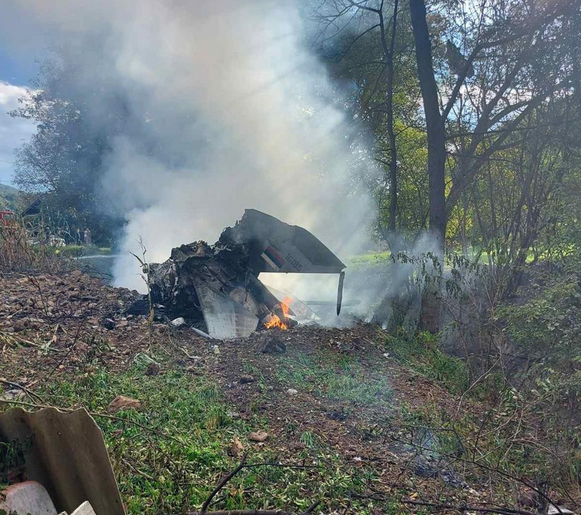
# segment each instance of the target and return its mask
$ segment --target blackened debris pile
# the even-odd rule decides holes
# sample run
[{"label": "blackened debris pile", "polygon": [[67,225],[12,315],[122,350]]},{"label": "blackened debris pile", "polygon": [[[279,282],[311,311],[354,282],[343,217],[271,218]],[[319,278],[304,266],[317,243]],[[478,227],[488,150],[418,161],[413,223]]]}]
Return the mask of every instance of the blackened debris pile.
[{"label": "blackened debris pile", "polygon": [[[341,289],[345,265],[318,239],[305,229],[287,224],[271,216],[256,210],[248,209],[234,227],[225,229],[216,243],[212,246],[200,241],[174,248],[169,259],[161,264],[152,264],[149,268],[149,278],[153,303],[164,305],[166,314],[172,317],[184,317],[199,327],[204,327],[210,336],[220,339],[246,337],[258,328],[276,326],[284,328],[292,323],[288,315],[293,313],[276,298],[258,278],[260,272],[297,273],[339,273]],[[340,307],[341,291],[338,297],[338,311]]]}]

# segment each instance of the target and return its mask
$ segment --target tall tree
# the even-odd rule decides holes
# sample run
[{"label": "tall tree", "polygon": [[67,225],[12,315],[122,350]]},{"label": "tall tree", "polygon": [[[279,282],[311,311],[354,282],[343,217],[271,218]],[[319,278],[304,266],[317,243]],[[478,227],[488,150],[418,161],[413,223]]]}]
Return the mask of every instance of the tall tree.
[{"label": "tall tree", "polygon": [[401,176],[406,156],[399,152],[400,139],[405,138],[404,131],[415,122],[417,106],[416,102],[415,65],[408,50],[411,36],[408,26],[407,10],[403,7],[405,0],[325,0],[319,7],[318,14],[322,29],[320,38],[324,56],[330,62],[333,74],[342,81],[349,80],[356,86],[355,106],[358,120],[363,120],[372,131],[375,141],[375,159],[385,171],[384,181],[376,186],[378,206],[378,227],[381,235],[395,251],[400,251],[402,242],[397,233],[407,227],[403,221],[402,210],[408,209],[408,205],[399,201],[403,190],[407,186]]},{"label": "tall tree", "polygon": [[445,120],[440,112],[438,91],[432,59],[432,48],[426,14],[426,8],[424,0],[410,0],[410,11],[414,37],[419,80],[422,94],[428,139],[429,206],[430,228],[436,238],[439,250],[443,250],[446,231],[445,183],[446,143],[445,132]]}]

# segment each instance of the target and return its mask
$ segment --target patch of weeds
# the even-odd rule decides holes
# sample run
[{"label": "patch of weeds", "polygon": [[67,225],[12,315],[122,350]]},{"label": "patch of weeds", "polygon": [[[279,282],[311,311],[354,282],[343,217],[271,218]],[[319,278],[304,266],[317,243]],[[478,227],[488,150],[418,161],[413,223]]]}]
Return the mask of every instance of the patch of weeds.
[{"label": "patch of weeds", "polygon": [[[268,430],[268,421],[257,417],[250,421],[230,418],[232,407],[226,403],[218,387],[205,377],[192,376],[180,370],[166,371],[154,376],[147,376],[139,366],[135,366],[119,375],[100,369],[84,375],[58,379],[40,393],[52,404],[64,407],[83,406],[93,412],[104,413],[111,400],[120,394],[139,399],[143,405],[140,411],[121,411],[115,415],[121,420],[94,417],[102,430],[128,514],[184,513],[200,507],[220,479],[236,467],[240,459],[226,455],[232,440],[236,435],[250,453],[247,461],[256,463],[290,461],[300,466],[296,468],[264,466],[246,469],[234,478],[223,491],[216,509],[255,509],[269,507],[301,512],[319,498],[328,512],[348,505],[351,493],[363,493],[374,472],[347,464],[315,434],[306,431],[300,438],[307,448],[287,459],[280,455],[280,444],[271,450],[269,445],[257,446],[248,442],[247,434],[257,428]],[[364,500],[351,503],[359,514],[373,513],[366,506],[370,503]],[[137,426],[133,422],[148,427],[149,431]]]},{"label": "patch of weeds", "polygon": [[318,436],[313,433],[309,431],[306,431],[301,434],[300,438],[300,442],[304,444],[307,448],[313,448],[317,446],[318,446],[319,442],[320,441]]},{"label": "patch of weeds", "polygon": [[[467,453],[461,421],[453,421],[446,419],[446,415],[434,405],[417,409],[413,409],[402,403],[399,413],[399,419],[396,423],[400,430],[393,442],[396,451],[408,455],[410,460],[426,473],[433,474],[436,470],[436,475],[454,481],[482,481],[479,472],[469,465],[471,456]],[[459,460],[466,460],[464,466],[458,464]],[[474,427],[469,425],[470,430]]]},{"label": "patch of weeds", "polygon": [[460,359],[448,355],[439,349],[437,337],[427,332],[420,332],[411,338],[402,333],[388,336],[387,343],[388,350],[393,357],[413,370],[420,373],[430,379],[443,383],[452,393],[464,392],[469,386],[469,373],[466,364]]},{"label": "patch of weeds", "polygon": [[[217,387],[204,379],[174,371],[147,377],[137,366],[118,376],[102,370],[81,378],[75,378],[74,382],[60,381],[51,385],[45,393],[53,403],[63,406],[82,405],[91,411],[103,412],[114,397],[120,394],[139,399],[144,407],[141,411],[123,411],[116,414],[123,422],[96,417],[97,422],[103,431],[123,498],[130,513],[180,512],[200,505],[221,473],[235,466],[224,451],[231,439],[236,435],[243,441],[252,427],[248,422],[230,419],[228,405],[223,402],[221,394]],[[130,422],[136,422],[152,429],[150,433]]]},{"label": "patch of weeds", "polygon": [[345,400],[357,403],[370,404],[381,402],[389,401],[392,395],[386,380],[381,379],[373,380],[369,380],[358,374],[354,375],[346,374],[342,375],[334,374],[327,379],[325,395],[329,398],[335,400]]},{"label": "patch of weeds", "polygon": [[26,456],[29,453],[33,446],[32,438],[27,438],[22,442],[18,440],[11,442],[6,442],[0,441],[0,485],[8,483],[8,479],[10,475],[23,467],[25,462]]},{"label": "patch of weeds", "polygon": [[261,369],[255,365],[250,363],[243,363],[242,368],[244,371],[246,373],[253,376],[260,381],[264,382],[265,378],[263,373]]},{"label": "patch of weeds", "polygon": [[317,383],[323,378],[324,374],[316,360],[309,355],[303,354],[299,354],[294,356],[286,356],[281,359],[276,373],[279,380],[290,385],[297,385],[305,387],[309,390],[309,386]]},{"label": "patch of weeds", "polygon": [[371,377],[368,372],[356,361],[352,357],[323,351],[319,351],[314,356],[301,354],[294,356],[288,356],[281,360],[277,375],[280,381],[294,388],[308,391],[320,397],[327,398],[333,400],[364,404],[374,404],[389,401],[392,394],[385,379]]},{"label": "patch of weeds", "polygon": [[291,436],[296,434],[298,427],[299,427],[297,423],[293,421],[288,421],[285,425],[285,433]]}]

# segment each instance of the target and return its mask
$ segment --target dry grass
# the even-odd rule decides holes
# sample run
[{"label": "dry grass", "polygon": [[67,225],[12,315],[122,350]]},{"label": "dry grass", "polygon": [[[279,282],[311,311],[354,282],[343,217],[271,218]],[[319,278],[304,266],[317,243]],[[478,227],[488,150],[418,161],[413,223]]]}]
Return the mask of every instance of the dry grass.
[{"label": "dry grass", "polygon": [[49,245],[34,242],[25,225],[22,221],[15,221],[6,226],[0,226],[0,274],[19,273],[55,273],[65,271],[71,267],[71,261],[58,255]]}]

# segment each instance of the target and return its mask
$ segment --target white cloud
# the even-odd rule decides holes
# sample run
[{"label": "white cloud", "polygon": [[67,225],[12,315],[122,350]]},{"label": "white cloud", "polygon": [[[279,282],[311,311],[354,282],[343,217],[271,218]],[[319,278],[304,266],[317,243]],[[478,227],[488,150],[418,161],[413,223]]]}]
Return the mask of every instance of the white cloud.
[{"label": "white cloud", "polygon": [[33,121],[20,118],[12,118],[8,113],[19,106],[18,99],[27,94],[29,90],[28,88],[11,84],[0,80],[0,183],[6,183],[11,181],[13,176],[15,156],[13,152],[29,139],[36,129],[35,125]]}]

